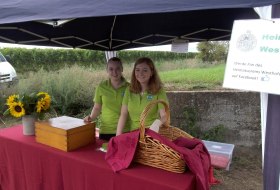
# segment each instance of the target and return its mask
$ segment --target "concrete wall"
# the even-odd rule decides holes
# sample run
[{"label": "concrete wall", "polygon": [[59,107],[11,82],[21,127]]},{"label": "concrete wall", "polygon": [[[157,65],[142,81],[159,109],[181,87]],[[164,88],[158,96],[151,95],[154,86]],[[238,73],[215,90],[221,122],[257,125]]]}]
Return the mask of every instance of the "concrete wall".
[{"label": "concrete wall", "polygon": [[178,127],[182,126],[186,118],[183,113],[184,111],[184,107],[193,107],[197,110],[198,118],[197,125],[203,130],[207,130],[220,124],[224,125],[227,129],[225,136],[226,142],[238,145],[248,146],[249,147],[261,144],[261,131],[260,98],[260,94],[255,92],[226,91],[198,91],[200,92],[191,91],[189,92],[168,92],[167,94],[169,99],[171,116],[171,125]]}]

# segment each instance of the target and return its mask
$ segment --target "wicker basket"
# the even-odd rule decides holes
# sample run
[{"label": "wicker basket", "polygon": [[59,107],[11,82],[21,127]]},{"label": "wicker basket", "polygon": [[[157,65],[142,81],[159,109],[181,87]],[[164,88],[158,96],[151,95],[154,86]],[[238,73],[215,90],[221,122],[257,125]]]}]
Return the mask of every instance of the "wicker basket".
[{"label": "wicker basket", "polygon": [[167,116],[167,120],[166,125],[160,127],[159,134],[169,139],[169,140],[173,140],[181,136],[188,138],[193,138],[192,136],[178,128],[170,126],[170,111],[168,106],[166,102],[161,100],[156,100],[147,105],[141,115],[140,120],[140,137],[137,148],[136,154],[134,158],[134,161],[142,164],[158,168],[177,173],[183,173],[185,170],[185,162],[181,159],[180,154],[171,148],[155,139],[149,136],[145,135],[145,119],[152,107],[157,104],[160,103],[164,105]]}]

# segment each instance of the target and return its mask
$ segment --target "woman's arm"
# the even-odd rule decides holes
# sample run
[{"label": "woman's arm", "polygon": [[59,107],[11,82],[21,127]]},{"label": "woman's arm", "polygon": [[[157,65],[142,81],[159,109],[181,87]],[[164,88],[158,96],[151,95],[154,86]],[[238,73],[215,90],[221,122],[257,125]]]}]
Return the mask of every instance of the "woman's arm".
[{"label": "woman's arm", "polygon": [[116,134],[118,137],[118,135],[122,134],[123,129],[126,123],[127,118],[128,114],[128,110],[127,105],[122,105],[121,109],[121,113],[118,123]]},{"label": "woman's arm", "polygon": [[162,124],[166,123],[167,121],[167,116],[165,110],[166,109],[160,109],[159,112],[160,116],[160,120]]},{"label": "woman's arm", "polygon": [[95,103],[90,115],[86,116],[84,119],[85,122],[90,122],[94,120],[99,116],[101,111],[102,105],[98,103]]}]

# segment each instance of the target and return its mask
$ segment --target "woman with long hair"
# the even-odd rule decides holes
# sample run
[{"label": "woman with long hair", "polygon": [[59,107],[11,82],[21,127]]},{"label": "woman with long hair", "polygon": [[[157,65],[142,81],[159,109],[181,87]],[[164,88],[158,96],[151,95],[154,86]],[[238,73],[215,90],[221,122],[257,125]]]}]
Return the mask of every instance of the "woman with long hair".
[{"label": "woman with long hair", "polygon": [[[131,82],[130,86],[126,89],[122,104],[121,111],[121,115],[118,122],[117,135],[124,133],[124,127],[128,122],[130,126],[130,131],[134,130],[139,128],[140,122],[140,116],[142,112],[149,103],[154,100],[163,100],[167,102],[167,98],[166,93],[163,88],[163,85],[153,62],[150,58],[142,57],[135,62],[131,78]],[[145,122],[145,126],[150,126],[153,124],[159,126],[167,121],[166,114],[165,110],[163,105],[160,104],[155,106],[150,110],[149,114],[146,118]]]}]

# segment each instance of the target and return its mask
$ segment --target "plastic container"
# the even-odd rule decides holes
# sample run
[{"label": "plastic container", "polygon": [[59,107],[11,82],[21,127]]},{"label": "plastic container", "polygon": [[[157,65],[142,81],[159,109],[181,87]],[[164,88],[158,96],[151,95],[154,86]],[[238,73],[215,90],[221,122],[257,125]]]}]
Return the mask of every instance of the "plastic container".
[{"label": "plastic container", "polygon": [[221,143],[219,142],[209,141],[203,140],[204,143],[207,149],[210,154],[211,158],[211,165],[215,167],[224,169],[229,170],[230,165],[232,160],[232,156],[234,147],[234,144]]}]

